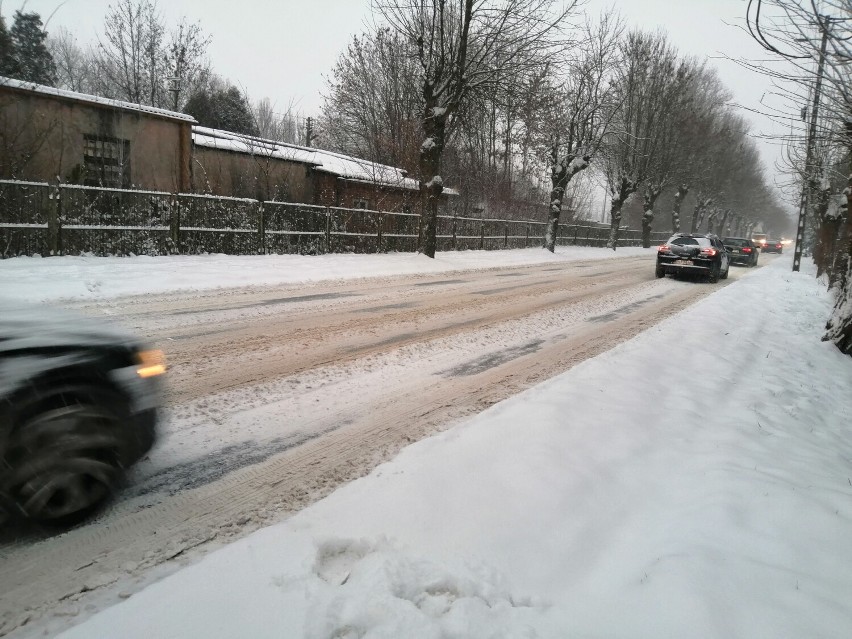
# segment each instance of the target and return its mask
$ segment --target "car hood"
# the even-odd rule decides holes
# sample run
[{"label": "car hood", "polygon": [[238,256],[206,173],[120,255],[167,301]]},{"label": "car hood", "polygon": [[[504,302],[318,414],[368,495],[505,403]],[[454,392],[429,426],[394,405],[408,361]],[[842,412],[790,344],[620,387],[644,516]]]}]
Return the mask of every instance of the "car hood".
[{"label": "car hood", "polygon": [[131,333],[107,321],[89,317],[46,305],[35,305],[0,299],[0,353],[23,349],[77,346],[125,347],[130,348],[139,347],[140,343]]}]

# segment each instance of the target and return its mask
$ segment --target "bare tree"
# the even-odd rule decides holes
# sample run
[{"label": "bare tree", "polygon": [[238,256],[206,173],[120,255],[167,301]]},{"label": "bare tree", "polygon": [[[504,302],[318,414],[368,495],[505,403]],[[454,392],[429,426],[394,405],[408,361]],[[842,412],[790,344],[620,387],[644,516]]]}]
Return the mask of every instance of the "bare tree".
[{"label": "bare tree", "polygon": [[185,17],[178,24],[170,31],[163,54],[165,61],[164,73],[168,91],[172,93],[171,108],[177,111],[185,101],[185,96],[191,95],[208,81],[211,75],[210,65],[205,53],[211,40],[210,36],[204,34],[199,24],[190,24]]},{"label": "bare tree", "polygon": [[420,142],[419,121],[423,108],[421,71],[413,44],[388,28],[381,28],[374,32],[354,37],[338,60],[328,79],[321,124],[321,141],[327,148],[412,171],[417,169]]},{"label": "bare tree", "polygon": [[104,38],[98,42],[95,58],[99,94],[132,102],[164,108],[180,108],[186,96],[191,95],[204,86],[210,74],[209,65],[205,57],[209,39],[197,24],[190,24],[184,19],[169,33],[155,0],[119,0],[109,9],[104,22]]},{"label": "bare tree", "polygon": [[419,163],[421,194],[423,200],[421,253],[433,258],[437,247],[436,230],[438,204],[443,188],[441,160],[448,133],[463,101],[473,92],[501,82],[515,73],[495,74],[494,69],[517,70],[519,66],[541,65],[554,53],[561,30],[576,3],[555,0],[374,0],[374,6],[395,32],[416,48],[418,61],[422,71],[423,112],[421,116],[424,140],[420,148]]},{"label": "bare tree", "polygon": [[[779,82],[779,92],[783,94],[794,112],[800,108],[801,119],[807,126],[807,136],[802,129],[798,134],[798,142],[805,148],[804,161],[799,161],[797,169],[802,181],[801,211],[812,211],[821,204],[826,162],[816,151],[816,142],[820,140],[838,148],[850,164],[844,194],[846,198],[846,214],[832,243],[834,255],[831,259],[833,273],[829,281],[837,299],[823,339],[832,342],[845,354],[852,355],[852,225],[849,218],[849,204],[852,197],[852,37],[852,4],[847,0],[824,0],[820,2],[801,0],[748,0],[748,27],[753,37],[782,64],[772,67],[763,62],[745,64],[774,77]],[[797,241],[803,242],[805,228],[800,224]],[[812,106],[807,103],[811,90],[813,94]],[[838,215],[842,218],[842,207],[838,207]],[[824,259],[826,246],[820,252]],[[799,267],[794,258],[794,269]]]},{"label": "bare tree", "polygon": [[[648,248],[651,244],[651,232],[655,215],[654,208],[656,201],[666,188],[689,168],[689,149],[684,146],[682,139],[688,128],[687,124],[695,110],[693,84],[701,72],[700,65],[690,60],[683,60],[678,63],[672,79],[661,86],[662,110],[658,115],[659,141],[653,154],[649,159],[648,168],[643,191],[642,239],[643,247]],[[682,178],[681,187],[685,184]]]},{"label": "bare tree", "polygon": [[86,51],[77,44],[76,39],[71,32],[64,28],[60,28],[48,36],[46,44],[56,64],[57,78],[57,87],[81,93],[91,93],[95,91],[95,71],[92,51]]},{"label": "bare tree", "polygon": [[275,104],[265,97],[252,105],[252,113],[259,137],[271,140],[300,145],[304,142],[304,132],[306,128],[306,122],[296,108],[296,103],[292,100],[283,111],[277,111]]},{"label": "bare tree", "polygon": [[[671,217],[673,234],[681,231],[681,207],[692,187],[706,171],[714,144],[714,131],[724,113],[731,94],[719,79],[714,69],[701,65],[686,88],[685,103],[674,123],[676,128],[675,141],[677,160],[674,179],[678,187],[673,197]],[[698,197],[698,205],[703,208],[708,205],[706,198]]]},{"label": "bare tree", "polygon": [[548,133],[547,156],[551,189],[548,221],[545,239],[545,248],[553,253],[566,189],[573,177],[587,168],[600,147],[616,112],[614,70],[621,62],[619,42],[623,29],[621,21],[612,13],[605,13],[596,26],[586,24],[586,35],[576,58],[568,61],[565,66],[567,77],[554,91],[552,107],[543,128]]},{"label": "bare tree", "polygon": [[627,199],[643,185],[664,139],[666,130],[670,123],[666,116],[669,112],[665,100],[676,80],[677,66],[677,55],[662,32],[648,33],[633,30],[621,44],[623,60],[616,81],[616,95],[621,106],[616,120],[608,136],[604,157],[604,166],[611,202],[610,210],[611,226],[607,247],[615,250],[618,244],[622,208]]}]

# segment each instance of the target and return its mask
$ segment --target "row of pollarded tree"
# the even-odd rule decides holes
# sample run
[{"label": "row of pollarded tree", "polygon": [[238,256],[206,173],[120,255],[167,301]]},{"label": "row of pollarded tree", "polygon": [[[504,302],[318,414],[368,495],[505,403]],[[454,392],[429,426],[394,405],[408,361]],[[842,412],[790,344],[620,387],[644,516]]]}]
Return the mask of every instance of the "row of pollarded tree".
[{"label": "row of pollarded tree", "polygon": [[819,277],[826,273],[829,287],[835,297],[835,305],[826,326],[824,340],[834,342],[843,353],[852,355],[852,225],[849,214],[852,191],[852,11],[850,0],[823,0],[819,3],[796,0],[749,0],[748,26],[752,35],[770,54],[768,60],[759,62],[742,61],[746,65],[774,78],[778,89],[779,105],[770,104],[774,114],[799,125],[789,136],[789,170],[801,188],[801,206],[807,221],[802,248],[812,253]]},{"label": "row of pollarded tree", "polygon": [[[659,226],[681,231],[681,206],[688,196],[695,203],[690,228],[738,228],[745,234],[756,225],[782,232],[790,223],[765,180],[756,148],[745,122],[727,106],[730,96],[711,67],[678,54],[662,32],[627,31],[615,13],[604,13],[596,22],[581,21],[577,5],[555,0],[375,0],[374,7],[383,26],[354,39],[338,61],[330,76],[321,129],[324,146],[404,168],[420,177],[423,199],[435,203],[445,181],[460,186],[462,197],[485,201],[496,195],[513,202],[526,197],[547,199],[549,212],[548,249],[553,250],[557,223],[584,192],[582,178],[592,172],[605,179],[610,190],[611,249],[617,246],[623,206],[630,196],[642,198],[645,244],[649,245],[658,202],[670,199],[672,219]],[[427,231],[421,251],[434,254],[434,207],[427,207],[423,226]]]}]

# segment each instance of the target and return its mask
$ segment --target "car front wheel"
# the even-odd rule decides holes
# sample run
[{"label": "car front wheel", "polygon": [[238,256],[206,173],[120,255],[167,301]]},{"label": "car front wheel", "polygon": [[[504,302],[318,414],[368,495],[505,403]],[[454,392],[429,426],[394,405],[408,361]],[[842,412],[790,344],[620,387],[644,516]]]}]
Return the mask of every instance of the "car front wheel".
[{"label": "car front wheel", "polygon": [[103,393],[74,393],[66,391],[43,402],[13,431],[6,456],[7,471],[3,488],[21,514],[40,523],[63,526],[76,523],[95,511],[111,494],[123,475],[120,401],[110,394],[106,401],[91,401],[97,395],[103,400]]}]

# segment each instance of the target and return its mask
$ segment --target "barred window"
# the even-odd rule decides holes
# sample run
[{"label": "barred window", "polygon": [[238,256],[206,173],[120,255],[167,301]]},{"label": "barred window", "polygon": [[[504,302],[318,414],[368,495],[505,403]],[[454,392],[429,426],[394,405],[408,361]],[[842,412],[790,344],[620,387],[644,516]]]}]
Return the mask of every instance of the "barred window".
[{"label": "barred window", "polygon": [[84,184],[94,186],[101,186],[117,188],[129,188],[131,184],[130,171],[129,141],[116,138],[88,135],[84,135],[84,161],[85,173]]},{"label": "barred window", "polygon": [[360,209],[369,209],[369,201],[365,199],[354,199],[353,204],[353,208]]}]

